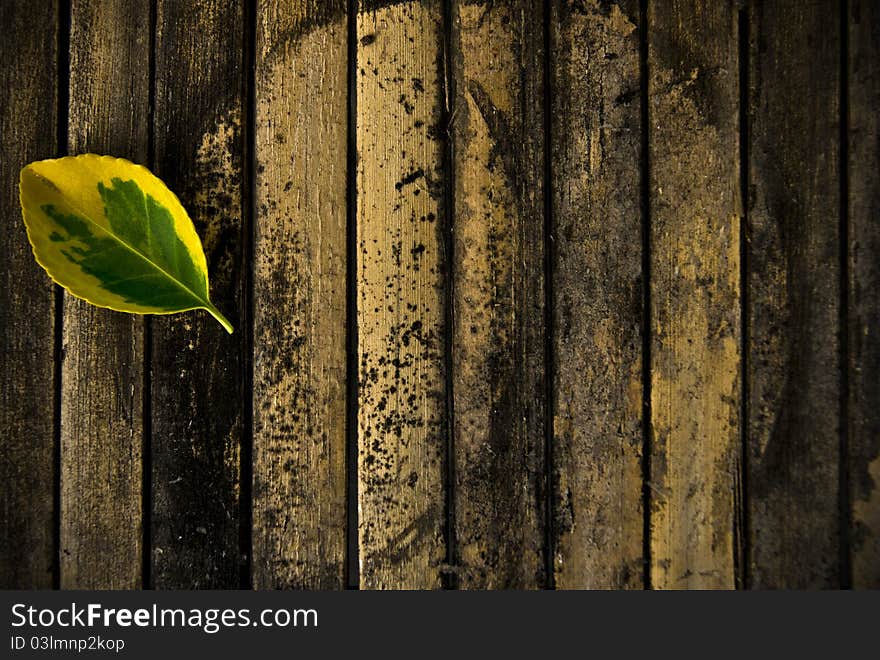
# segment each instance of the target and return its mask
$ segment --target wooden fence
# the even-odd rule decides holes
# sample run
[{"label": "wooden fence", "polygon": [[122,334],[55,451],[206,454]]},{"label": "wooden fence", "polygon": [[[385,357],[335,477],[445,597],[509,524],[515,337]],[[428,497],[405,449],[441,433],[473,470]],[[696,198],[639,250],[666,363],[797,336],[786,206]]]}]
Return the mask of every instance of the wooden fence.
[{"label": "wooden fence", "polygon": [[[0,170],[3,238],[0,242],[0,586],[51,588],[821,588],[880,587],[880,6],[870,0],[531,0],[485,1],[261,0],[256,4],[217,0],[10,0],[0,3]],[[214,300],[237,328],[230,337],[203,312],[147,319],[94,308],[57,290],[32,259],[18,208],[17,171],[32,160],[81,151],[118,155],[149,165],[180,196],[206,246]]]}]

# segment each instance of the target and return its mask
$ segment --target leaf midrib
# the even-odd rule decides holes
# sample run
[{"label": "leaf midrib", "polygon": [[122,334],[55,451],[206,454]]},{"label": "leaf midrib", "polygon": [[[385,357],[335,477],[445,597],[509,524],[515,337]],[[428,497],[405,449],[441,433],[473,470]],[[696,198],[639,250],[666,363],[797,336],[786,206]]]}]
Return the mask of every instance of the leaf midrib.
[{"label": "leaf midrib", "polygon": [[[82,217],[90,224],[105,233],[118,243],[143,260],[156,270],[164,275],[181,289],[193,297],[196,301],[209,308],[213,306],[209,299],[203,298],[178,279],[133,246],[89,217],[89,214],[83,211],[77,206],[65,198],[65,203],[74,211]],[[32,174],[43,182],[56,190],[63,196],[62,192],[50,179],[31,169]],[[148,217],[148,231],[152,234],[152,228],[149,223]],[[169,208],[173,223],[175,222],[174,215]],[[144,192],[145,201],[147,193]]]}]

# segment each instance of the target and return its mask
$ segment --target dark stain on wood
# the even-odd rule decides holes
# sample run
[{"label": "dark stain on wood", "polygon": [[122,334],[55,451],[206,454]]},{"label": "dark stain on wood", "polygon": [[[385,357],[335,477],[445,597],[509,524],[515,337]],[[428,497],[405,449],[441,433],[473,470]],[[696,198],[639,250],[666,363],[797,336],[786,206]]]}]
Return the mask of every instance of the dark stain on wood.
[{"label": "dark stain on wood", "polygon": [[554,350],[555,354],[553,434],[555,582],[558,588],[641,588],[643,581],[642,439],[642,328],[644,323],[640,191],[640,168],[642,155],[639,48],[640,35],[638,2],[558,2],[551,3],[552,62],[551,151],[553,230],[550,244],[555,251],[553,277]]},{"label": "dark stain on wood", "polygon": [[880,236],[880,187],[878,180],[880,165],[880,5],[869,0],[855,0],[849,3],[847,23],[849,49],[847,62],[849,111],[847,164],[848,188],[848,244],[845,249],[848,262],[848,310],[849,330],[848,353],[848,435],[851,517],[852,587],[880,589]]},{"label": "dark stain on wood", "polygon": [[832,588],[841,585],[838,549],[840,545],[838,487],[840,436],[840,299],[839,168],[840,17],[825,4],[792,2],[754,3],[750,8],[750,175],[748,309],[749,338],[748,465],[750,539],[749,570],[754,588]]},{"label": "dark stain on wood", "polygon": [[547,585],[544,556],[545,520],[544,411],[544,146],[543,85],[544,57],[542,3],[524,0],[510,4],[453,2],[450,60],[456,93],[450,109],[453,163],[453,262],[451,266],[453,319],[452,363],[456,568],[460,588],[539,588]]},{"label": "dark stain on wood", "polygon": [[0,135],[0,158],[2,162],[0,199],[3,237],[0,244],[3,279],[0,283],[0,480],[3,484],[0,494],[0,588],[51,588],[55,575],[55,414],[55,359],[55,286],[35,262],[22,223],[18,197],[18,172],[31,161],[56,156],[56,116],[58,101],[58,31],[67,27],[59,24],[59,14],[54,4],[35,14],[29,0],[0,3],[0,21],[5,35],[0,41]]},{"label": "dark stain on wood", "polygon": [[206,251],[213,301],[231,321],[237,332],[230,336],[204,312],[152,319],[152,583],[157,588],[238,588],[240,581],[239,523],[240,463],[244,410],[244,344],[249,320],[244,306],[246,230],[243,219],[243,26],[242,8],[217,1],[187,5],[159,1],[157,15],[156,54],[156,101],[154,117],[156,172],[178,195],[192,218]]},{"label": "dark stain on wood", "polygon": [[651,586],[658,588],[732,588],[734,584],[734,526],[740,450],[740,211],[738,145],[738,31],[734,3],[703,0],[687,0],[666,4],[648,4],[648,83],[650,330],[650,520]]},{"label": "dark stain on wood", "polygon": [[[441,2],[431,0],[378,8],[361,6],[357,27],[358,42],[369,34],[376,38],[367,45],[358,44],[356,66],[357,114],[357,298],[359,393],[359,523],[361,586],[368,588],[440,588],[441,574],[447,554],[445,519],[445,489],[447,432],[446,316],[444,310],[446,279],[446,210],[443,205],[444,181],[444,128],[440,123],[444,92],[443,53],[443,15]],[[404,186],[404,181],[420,169],[425,175]]]},{"label": "dark stain on wood", "polygon": [[254,410],[253,579],[255,588],[305,588],[336,589],[344,587],[347,513],[346,508],[346,369],[346,305],[347,85],[348,28],[344,2],[308,2],[301,0],[278,0],[263,5],[258,24],[256,147],[257,168],[254,285]]}]

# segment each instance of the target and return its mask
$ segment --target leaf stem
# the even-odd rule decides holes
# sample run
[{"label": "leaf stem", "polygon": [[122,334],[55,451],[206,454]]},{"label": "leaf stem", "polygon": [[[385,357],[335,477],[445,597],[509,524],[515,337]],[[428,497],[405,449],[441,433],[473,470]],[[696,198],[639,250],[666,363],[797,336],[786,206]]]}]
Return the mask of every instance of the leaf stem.
[{"label": "leaf stem", "polygon": [[218,321],[229,334],[233,334],[233,327],[231,323],[214,305],[210,303],[202,308],[207,311]]}]

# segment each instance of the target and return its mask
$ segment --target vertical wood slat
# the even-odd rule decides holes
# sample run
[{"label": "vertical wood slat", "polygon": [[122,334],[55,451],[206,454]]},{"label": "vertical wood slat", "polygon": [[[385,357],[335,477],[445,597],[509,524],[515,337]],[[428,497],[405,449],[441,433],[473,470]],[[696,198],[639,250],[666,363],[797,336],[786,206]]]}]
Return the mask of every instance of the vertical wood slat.
[{"label": "vertical wood slat", "polygon": [[546,585],[544,554],[545,489],[544,468],[544,228],[543,3],[531,0],[508,3],[453,2],[451,68],[456,93],[453,108],[454,243],[451,273],[454,289],[452,386],[454,394],[455,504],[458,586],[462,588],[538,588]]},{"label": "vertical wood slat", "polygon": [[749,385],[748,464],[751,587],[759,588],[814,588],[839,586],[839,507],[838,494],[840,435],[840,333],[839,136],[840,20],[836,3],[785,1],[750,6],[750,192],[748,262]]},{"label": "vertical wood slat", "polygon": [[346,541],[346,191],[348,95],[346,1],[274,0],[260,4],[257,65],[255,282],[253,580],[256,588],[343,589]]},{"label": "vertical wood slat", "polygon": [[640,588],[643,584],[643,555],[642,458],[643,448],[642,327],[643,323],[642,220],[640,185],[641,144],[639,2],[604,3],[557,0],[551,3],[552,102],[551,114],[554,267],[553,271],[555,380],[553,449],[555,492],[555,583],[558,588]]},{"label": "vertical wood slat", "polygon": [[[143,318],[98,308],[65,294],[61,412],[61,588],[100,589],[131,589],[140,587],[142,568]],[[149,3],[145,0],[133,0],[101,6],[75,0],[71,7],[69,143],[70,154],[91,152],[125,157],[139,163],[146,163],[149,125],[149,68],[143,65],[150,60]]]},{"label": "vertical wood slat", "polygon": [[848,14],[849,45],[848,62],[849,94],[848,157],[849,275],[849,407],[850,491],[852,499],[852,585],[856,588],[880,588],[880,377],[880,230],[880,186],[878,182],[880,163],[880,64],[880,6],[870,0],[851,0]]},{"label": "vertical wood slat", "polygon": [[58,90],[57,36],[60,28],[57,3],[43,3],[41,11],[34,11],[34,3],[25,0],[0,3],[0,21],[5,35],[0,41],[0,141],[0,206],[4,239],[0,241],[0,260],[3,276],[0,293],[0,484],[0,588],[51,588],[54,564],[55,413],[54,338],[55,316],[54,285],[34,260],[22,221],[18,196],[18,173],[27,163],[56,155],[57,141],[56,133]]},{"label": "vertical wood slat", "polygon": [[446,552],[444,533],[445,498],[444,485],[447,425],[444,344],[445,209],[442,200],[445,185],[442,171],[444,126],[440,125],[443,94],[442,31],[442,4],[437,0],[423,0],[402,4],[361,1],[357,24],[356,92],[357,96],[357,300],[359,392],[358,430],[360,577],[363,588],[439,588]]},{"label": "vertical wood slat", "polygon": [[246,308],[246,230],[243,218],[244,90],[244,17],[242,4],[213,1],[182,3],[159,0],[157,7],[156,50],[156,98],[154,118],[156,173],[177,193],[194,222],[206,252],[212,300],[232,322],[236,334],[229,335],[204,312],[152,318],[152,580],[155,588],[237,588],[240,583],[240,456],[246,404],[244,347],[249,319]]},{"label": "vertical wood slat", "polygon": [[737,19],[734,3],[711,0],[680,0],[668,3],[648,3],[648,33],[650,201],[651,429],[650,483],[651,583],[655,588],[730,588],[734,586],[734,524],[740,448],[740,266],[737,113],[738,96]]}]

